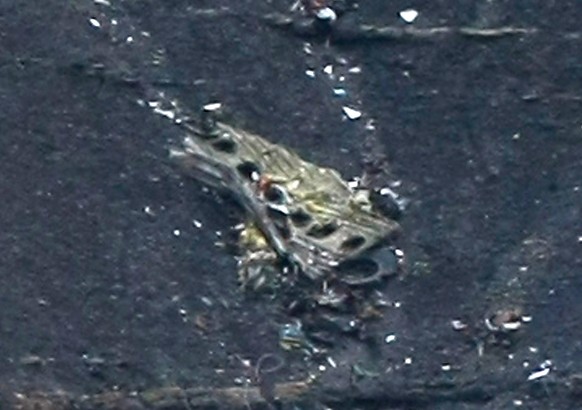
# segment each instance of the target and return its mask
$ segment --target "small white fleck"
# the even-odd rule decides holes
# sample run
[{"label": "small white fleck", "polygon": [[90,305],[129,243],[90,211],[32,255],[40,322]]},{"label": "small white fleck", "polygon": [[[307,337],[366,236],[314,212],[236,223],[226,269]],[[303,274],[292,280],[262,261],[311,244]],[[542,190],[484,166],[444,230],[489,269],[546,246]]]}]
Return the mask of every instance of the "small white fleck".
[{"label": "small white fleck", "polygon": [[337,15],[334,10],[329,7],[325,7],[320,9],[316,12],[316,17],[321,20],[335,21],[337,19]]},{"label": "small white fleck", "polygon": [[343,96],[347,95],[347,93],[345,89],[341,88],[334,88],[333,90],[333,94],[337,96]]},{"label": "small white fleck", "polygon": [[394,254],[398,257],[400,258],[404,257],[404,252],[400,249],[398,248],[394,250]]},{"label": "small white fleck", "polygon": [[210,103],[203,106],[203,109],[208,112],[211,112],[216,111],[220,109],[222,105],[220,102],[213,102],[215,103]]},{"label": "small white fleck", "polygon": [[582,236],[578,236],[577,241],[578,239],[578,243],[582,243]]},{"label": "small white fleck", "polygon": [[310,43],[305,43],[303,47],[303,50],[305,53],[310,55],[313,52],[312,47]]},{"label": "small white fleck", "polygon": [[151,34],[149,32],[145,31],[141,31],[140,34],[144,37],[151,37]]},{"label": "small white fleck", "polygon": [[550,372],[552,370],[548,367],[541,370],[534,372],[529,375],[527,379],[528,381],[532,381],[540,379],[547,376]]},{"label": "small white fleck", "polygon": [[529,350],[532,353],[536,353],[538,352],[538,348],[536,347],[531,346],[530,345]]},{"label": "small white fleck", "polygon": [[514,405],[518,407],[523,405],[523,401],[518,399],[515,399],[513,402]]},{"label": "small white fleck", "polygon": [[522,316],[521,318],[522,322],[526,323],[530,323],[532,320],[533,319],[532,316]]},{"label": "small white fleck", "polygon": [[375,120],[374,119],[370,119],[366,122],[365,127],[365,129],[369,131],[374,131],[376,128],[375,124]]},{"label": "small white fleck", "polygon": [[406,9],[399,12],[399,16],[407,23],[412,23],[418,16],[418,11],[414,9]]},{"label": "small white fleck", "polygon": [[389,344],[395,341],[396,339],[396,335],[392,334],[390,334],[385,337],[385,343],[388,344]]},{"label": "small white fleck", "polygon": [[129,36],[126,38],[126,42],[128,43],[132,43],[134,40],[133,36]]},{"label": "small white fleck", "polygon": [[404,360],[404,364],[409,365],[412,363],[412,358],[410,357],[406,357]]},{"label": "small white fleck", "polygon": [[357,179],[352,180],[348,181],[348,186],[353,189],[355,189],[359,187],[360,183],[361,182]]},{"label": "small white fleck", "polygon": [[216,236],[218,237],[222,237],[222,232],[220,230],[216,230],[218,231],[215,231]]},{"label": "small white fleck", "polygon": [[96,19],[94,18],[90,18],[89,21],[92,26],[98,28],[102,27],[101,26],[100,22]]},{"label": "small white fleck", "polygon": [[319,365],[318,369],[319,369],[320,372],[324,372],[326,369],[327,368],[323,365]]},{"label": "small white fleck", "polygon": [[171,120],[174,120],[176,115],[176,114],[174,111],[170,110],[166,110],[162,109],[159,107],[155,107],[153,111],[157,114],[168,118]]},{"label": "small white fleck", "polygon": [[460,320],[456,319],[451,321],[451,325],[453,328],[453,329],[458,331],[466,329],[469,326]]},{"label": "small white fleck", "polygon": [[173,232],[173,235],[177,237],[181,235],[181,231],[179,229],[175,229]]},{"label": "small white fleck", "polygon": [[514,140],[518,140],[520,137],[520,133],[516,133],[512,135],[512,139]]},{"label": "small white fleck", "polygon": [[528,270],[528,266],[520,266],[519,268],[519,272],[527,272]]},{"label": "small white fleck", "polygon": [[111,3],[107,0],[94,0],[94,3],[97,4],[103,5],[106,6],[111,6]]},{"label": "small white fleck", "polygon": [[162,104],[158,101],[154,101],[154,100],[152,101],[148,101],[147,103],[150,108],[155,108],[160,106]]},{"label": "small white fleck", "polygon": [[187,315],[187,311],[185,309],[181,308],[180,310],[179,308],[179,314],[183,316]]},{"label": "small white fleck", "polygon": [[524,368],[528,368],[530,365],[531,364],[527,361],[524,361],[522,365],[523,365]]},{"label": "small white fleck", "polygon": [[441,365],[441,369],[444,371],[450,371],[452,367],[449,363],[444,363]]},{"label": "small white fleck", "polygon": [[200,228],[202,227],[202,223],[198,220],[193,220],[193,224],[196,228]]},{"label": "small white fleck", "polygon": [[362,115],[363,114],[359,111],[355,109],[351,108],[347,106],[343,106],[342,109],[345,115],[351,120],[355,120],[359,119]]},{"label": "small white fleck", "polygon": [[350,73],[357,74],[362,72],[361,67],[357,66],[353,67],[352,67],[347,71]]},{"label": "small white fleck", "polygon": [[506,322],[501,325],[501,327],[505,330],[514,331],[519,329],[522,325],[523,324],[519,321],[514,321],[510,322]]},{"label": "small white fleck", "polygon": [[356,326],[356,321],[352,320],[349,322],[349,326],[353,328],[354,327]]},{"label": "small white fleck", "polygon": [[313,78],[315,78],[315,71],[310,69],[309,69],[305,71],[305,73],[308,77]]},{"label": "small white fleck", "polygon": [[327,357],[327,361],[331,367],[336,368],[337,368],[337,364],[333,358],[329,356]]},{"label": "small white fleck", "polygon": [[394,303],[394,307],[396,308],[400,308],[402,304],[401,302],[397,301],[395,302]]},{"label": "small white fleck", "polygon": [[118,24],[118,20],[116,19],[111,19],[111,25],[115,26],[116,25]]},{"label": "small white fleck", "polygon": [[323,68],[323,72],[329,75],[332,75],[333,73],[333,67],[330,63],[329,65],[327,65]]}]

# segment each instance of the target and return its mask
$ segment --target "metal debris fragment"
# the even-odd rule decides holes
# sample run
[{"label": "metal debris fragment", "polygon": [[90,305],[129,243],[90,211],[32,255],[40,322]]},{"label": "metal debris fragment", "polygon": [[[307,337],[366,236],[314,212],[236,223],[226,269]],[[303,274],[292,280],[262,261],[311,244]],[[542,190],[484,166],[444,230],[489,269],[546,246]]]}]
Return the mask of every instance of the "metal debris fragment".
[{"label": "metal debris fragment", "polygon": [[362,115],[363,114],[359,111],[353,108],[347,106],[343,106],[345,107],[342,107],[342,110],[348,119],[352,120],[356,120],[360,118]]},{"label": "metal debris fragment", "polygon": [[[335,170],[320,167],[305,161],[292,151],[269,142],[257,135],[218,121],[213,112],[220,108],[219,102],[204,107],[201,121],[197,124],[174,107],[176,119],[187,119],[173,122],[187,131],[183,147],[171,150],[171,157],[181,164],[188,173],[211,186],[230,191],[247,212],[254,226],[249,225],[241,237],[243,248],[249,251],[240,262],[244,284],[253,282],[253,289],[267,280],[261,272],[265,269],[271,273],[276,259],[297,268],[309,278],[323,280],[332,276],[348,284],[357,285],[373,282],[387,275],[395,273],[394,254],[389,240],[400,230],[397,223],[377,212],[364,189],[353,190]],[[345,106],[344,113],[355,120],[362,113]],[[370,270],[361,271],[356,261]],[[149,104],[153,109],[160,108],[156,103]],[[351,264],[349,272],[341,268]],[[388,255],[377,249],[388,250]]]},{"label": "metal debris fragment", "polygon": [[417,18],[419,14],[417,10],[413,9],[406,9],[399,12],[399,16],[407,23],[413,23],[416,18]]}]

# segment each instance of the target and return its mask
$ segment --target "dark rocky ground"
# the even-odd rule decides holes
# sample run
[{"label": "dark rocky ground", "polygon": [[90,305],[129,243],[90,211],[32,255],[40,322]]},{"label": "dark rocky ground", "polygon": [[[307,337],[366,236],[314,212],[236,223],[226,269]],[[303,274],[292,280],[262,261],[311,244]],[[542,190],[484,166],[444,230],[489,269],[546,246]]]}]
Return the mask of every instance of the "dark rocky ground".
[{"label": "dark rocky ground", "polygon": [[[36,404],[52,408],[92,407],[90,395],[116,391],[122,396],[169,387],[230,388],[245,380],[261,355],[272,354],[284,359],[285,366],[268,376],[269,382],[283,383],[318,375],[309,397],[288,408],[378,409],[395,408],[466,409],[579,409],[582,373],[582,275],[582,118],[581,10],[574,1],[517,3],[506,1],[365,1],[353,19],[372,24],[403,25],[396,13],[412,4],[420,12],[416,27],[522,27],[538,31],[487,39],[453,34],[414,39],[323,44],[314,40],[314,56],[303,52],[304,39],[267,25],[260,16],[289,7],[288,1],[112,1],[110,7],[85,0],[32,2],[0,1],[1,247],[0,386],[3,408]],[[338,169],[348,178],[362,173],[364,158],[387,156],[390,164],[376,179],[377,183],[401,182],[396,190],[410,201],[402,219],[408,273],[389,282],[383,292],[392,305],[364,340],[340,334],[329,353],[338,367],[314,362],[299,352],[284,352],[279,346],[277,328],[290,320],[269,297],[248,297],[238,290],[233,252],[214,245],[218,241],[230,242],[229,229],[241,220],[237,207],[183,176],[168,160],[167,147],[181,138],[181,131],[136,103],[144,84],[172,95],[191,108],[218,98],[245,127],[295,149],[306,159]],[[322,67],[340,57],[363,72],[346,76],[347,101],[375,120],[376,131],[364,131],[364,118],[353,123],[341,119],[342,100],[334,96]],[[501,309],[519,309],[528,322],[509,334],[497,335],[487,330],[483,320]],[[101,408],[142,408],[148,400],[135,398],[101,403]],[[527,380],[541,366],[551,370],[545,377]],[[304,74],[309,64],[318,72],[315,79]],[[455,331],[452,322],[460,319],[468,328]],[[101,28],[90,26],[91,16],[101,22]],[[159,66],[150,63],[164,49]],[[390,333],[397,337],[391,344],[383,341]],[[189,408],[182,400],[175,407]]]}]

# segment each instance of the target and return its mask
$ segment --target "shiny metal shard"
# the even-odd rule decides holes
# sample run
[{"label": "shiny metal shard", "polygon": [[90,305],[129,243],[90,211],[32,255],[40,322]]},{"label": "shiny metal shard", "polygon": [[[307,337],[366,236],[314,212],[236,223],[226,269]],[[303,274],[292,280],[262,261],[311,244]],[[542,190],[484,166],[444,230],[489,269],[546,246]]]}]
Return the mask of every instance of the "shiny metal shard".
[{"label": "shiny metal shard", "polygon": [[[335,170],[315,165],[304,160],[291,150],[272,143],[257,135],[215,120],[212,114],[207,111],[200,124],[196,125],[190,122],[177,122],[188,131],[181,148],[171,150],[171,156],[181,164],[184,169],[196,178],[210,185],[230,191],[240,203],[267,240],[269,246],[283,259],[297,267],[311,279],[325,279],[336,278],[355,285],[369,282],[395,272],[395,259],[390,248],[390,240],[399,230],[398,223],[375,211],[367,190],[352,189]],[[361,278],[350,274],[360,260],[373,262],[374,267]]]}]

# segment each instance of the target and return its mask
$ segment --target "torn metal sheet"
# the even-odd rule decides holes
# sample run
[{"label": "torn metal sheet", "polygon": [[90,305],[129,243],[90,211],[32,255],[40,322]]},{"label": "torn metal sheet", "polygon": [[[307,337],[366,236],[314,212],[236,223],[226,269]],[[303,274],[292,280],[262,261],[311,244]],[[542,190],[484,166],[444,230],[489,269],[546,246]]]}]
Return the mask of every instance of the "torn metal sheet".
[{"label": "torn metal sheet", "polygon": [[216,107],[208,105],[204,110],[202,120],[197,122],[177,117],[175,122],[188,131],[182,147],[171,149],[171,156],[192,176],[214,187],[222,188],[232,193],[245,210],[252,221],[241,233],[241,242],[248,252],[242,264],[244,269],[251,267],[242,276],[254,282],[253,286],[258,288],[265,280],[261,275],[262,256],[266,256],[265,262],[272,265],[273,255],[286,264],[297,268],[313,280],[338,280],[351,285],[370,283],[396,271],[397,259],[391,247],[391,240],[399,230],[398,224],[375,209],[368,190],[350,187],[335,170],[315,165],[304,160],[291,150],[272,143],[255,134],[216,120],[215,115]]}]

